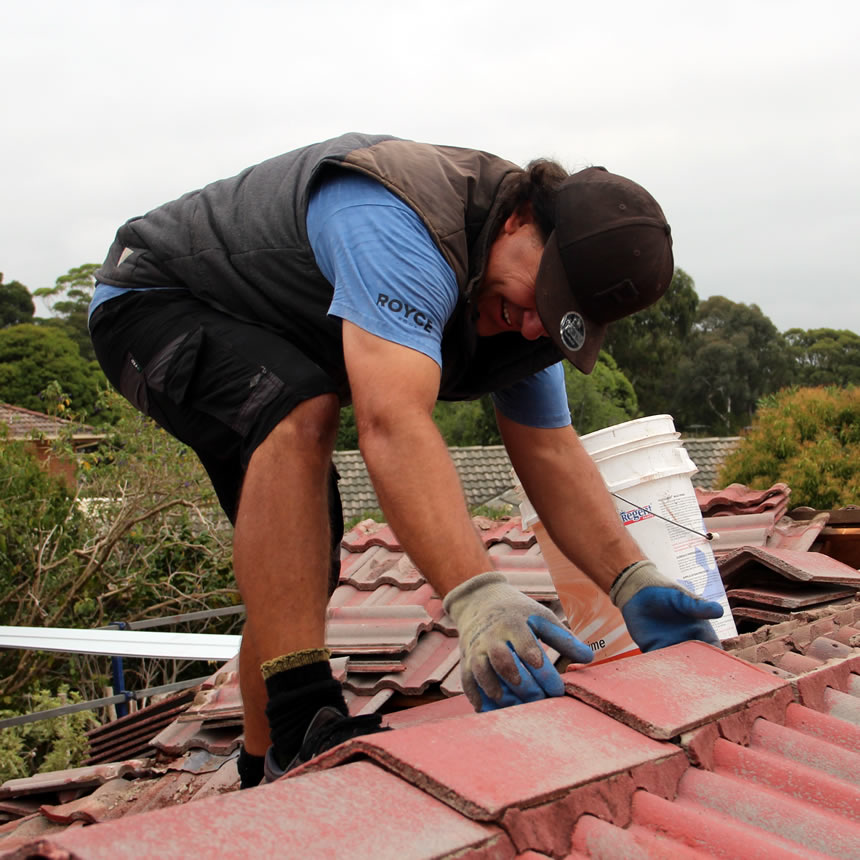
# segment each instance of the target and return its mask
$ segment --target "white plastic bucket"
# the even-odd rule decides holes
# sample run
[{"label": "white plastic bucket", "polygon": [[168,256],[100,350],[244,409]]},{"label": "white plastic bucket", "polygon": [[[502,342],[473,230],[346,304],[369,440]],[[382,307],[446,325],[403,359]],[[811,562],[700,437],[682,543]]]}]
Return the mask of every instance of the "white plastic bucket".
[{"label": "white plastic bucket", "polygon": [[580,439],[588,452],[595,460],[608,453],[617,454],[640,448],[644,440],[653,443],[677,440],[681,435],[676,431],[672,417],[664,414],[637,419],[597,431]]},{"label": "white plastic bucket", "polygon": [[721,603],[725,615],[712,623],[720,640],[736,636],[737,632],[691,480],[697,469],[680,441],[666,439],[675,426],[670,415],[661,415],[635,420],[583,436],[581,442],[594,460],[613,498],[620,517],[646,556],[654,562],[660,571],[699,596]]},{"label": "white plastic bucket", "polygon": [[[737,632],[691,481],[697,468],[680,442],[671,415],[657,415],[628,422],[583,436],[581,441],[599,469],[621,519],[646,556],[665,574],[697,595],[720,603],[724,609],[724,617],[711,622],[720,640],[736,636]],[[589,644],[598,660],[635,650],[621,616],[604,593],[554,547],[528,504],[523,511],[523,523],[534,528],[573,632]]]}]

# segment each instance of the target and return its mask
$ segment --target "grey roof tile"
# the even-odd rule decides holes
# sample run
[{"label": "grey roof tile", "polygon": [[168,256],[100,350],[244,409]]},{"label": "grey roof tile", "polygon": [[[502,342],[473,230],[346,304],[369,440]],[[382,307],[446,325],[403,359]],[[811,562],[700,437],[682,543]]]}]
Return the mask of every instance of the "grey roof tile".
[{"label": "grey roof tile", "polygon": [[716,489],[719,485],[718,478],[719,472],[726,458],[740,444],[740,437],[715,437],[699,438],[691,437],[680,440],[699,471],[691,478],[694,487],[699,487],[703,489]]}]

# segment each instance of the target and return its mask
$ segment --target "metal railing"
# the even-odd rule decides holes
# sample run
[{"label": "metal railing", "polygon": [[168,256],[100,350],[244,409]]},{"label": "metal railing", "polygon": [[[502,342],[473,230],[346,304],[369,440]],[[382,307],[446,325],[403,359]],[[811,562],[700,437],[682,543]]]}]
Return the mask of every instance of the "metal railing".
[{"label": "metal railing", "polygon": [[[118,718],[128,715],[128,701],[141,699],[154,695],[177,691],[198,685],[208,679],[210,675],[137,691],[127,690],[125,686],[123,657],[111,657],[113,689],[118,692],[111,696],[71,704],[55,708],[0,720],[0,730],[37,721],[56,718],[80,711],[104,707],[115,706]],[[212,610],[203,610],[177,615],[131,622],[113,622],[100,629],[139,630],[198,620],[241,614],[245,611],[244,603],[239,605]]]}]

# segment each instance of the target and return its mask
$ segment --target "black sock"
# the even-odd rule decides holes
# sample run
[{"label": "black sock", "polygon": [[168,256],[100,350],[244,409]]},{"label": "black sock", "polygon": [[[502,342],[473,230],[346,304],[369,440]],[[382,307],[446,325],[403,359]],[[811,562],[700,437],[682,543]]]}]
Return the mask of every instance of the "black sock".
[{"label": "black sock", "polygon": [[331,706],[339,710],[346,716],[348,712],[340,683],[333,678],[328,660],[324,660],[278,672],[265,680],[269,699],[266,710],[275,757],[281,767],[286,767],[298,752],[310,722],[322,707]]},{"label": "black sock", "polygon": [[262,780],[264,775],[264,757],[249,754],[243,746],[240,751],[237,763],[238,770],[240,778],[240,789],[248,788],[258,786]]}]

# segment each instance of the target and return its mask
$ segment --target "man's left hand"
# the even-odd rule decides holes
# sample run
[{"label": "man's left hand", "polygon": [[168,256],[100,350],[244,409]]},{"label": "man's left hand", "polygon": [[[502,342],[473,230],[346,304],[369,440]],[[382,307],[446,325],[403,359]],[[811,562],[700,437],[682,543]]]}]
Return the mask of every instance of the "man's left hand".
[{"label": "man's left hand", "polygon": [[651,561],[640,561],[626,569],[618,578],[610,592],[611,600],[621,611],[631,636],[642,652],[652,651],[685,641],[696,640],[718,647],[722,647],[709,620],[721,617],[724,611],[720,604],[697,597],[658,571]]}]

